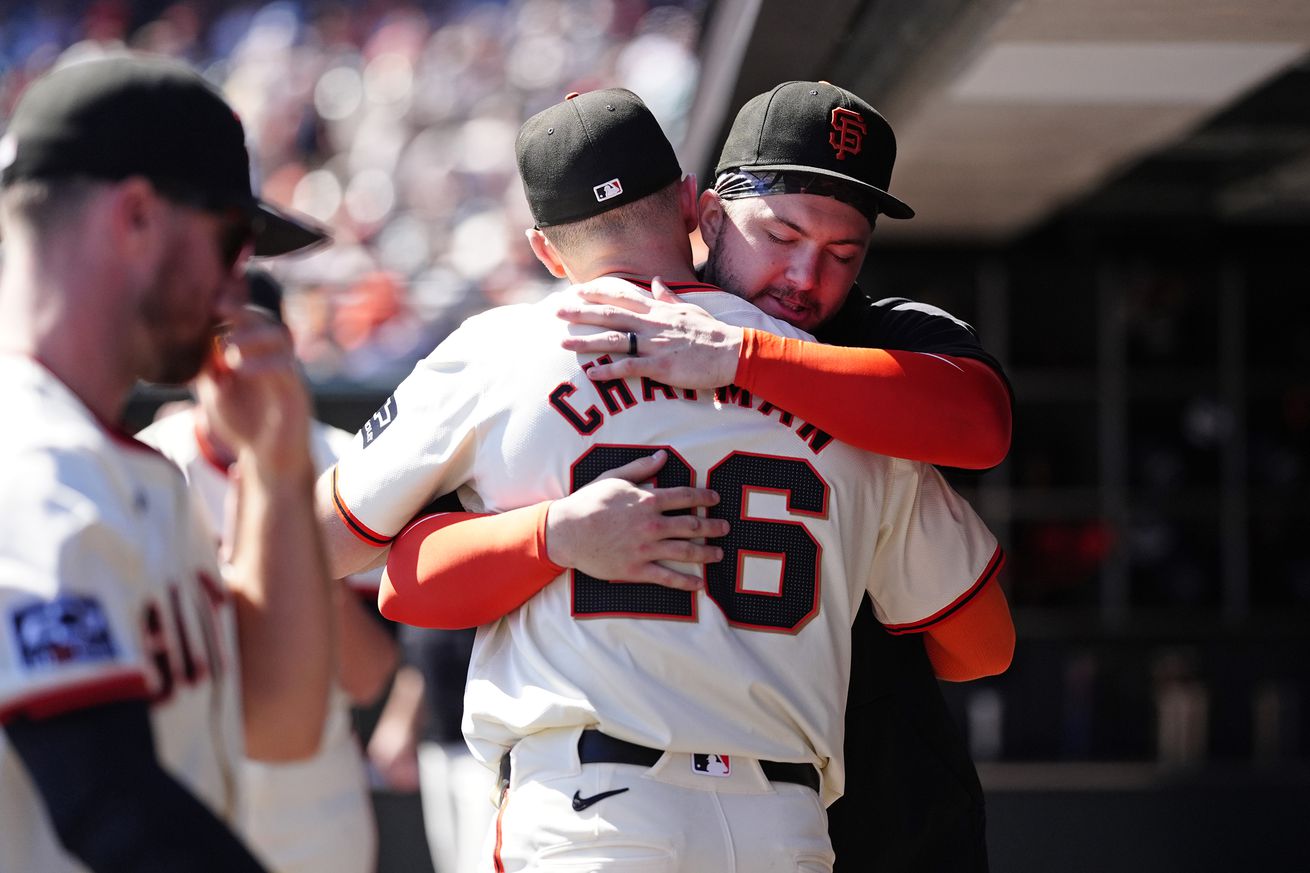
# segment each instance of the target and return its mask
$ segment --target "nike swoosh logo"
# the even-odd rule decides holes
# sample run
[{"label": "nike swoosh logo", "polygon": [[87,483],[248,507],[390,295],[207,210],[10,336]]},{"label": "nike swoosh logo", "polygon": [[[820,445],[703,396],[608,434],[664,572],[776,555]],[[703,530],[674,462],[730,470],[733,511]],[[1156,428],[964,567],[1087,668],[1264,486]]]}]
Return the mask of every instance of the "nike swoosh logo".
[{"label": "nike swoosh logo", "polygon": [[580,795],[580,791],[575,791],[572,800],[572,809],[579,812],[586,809],[597,802],[606,798],[628,791],[626,787],[598,793],[585,798]]}]

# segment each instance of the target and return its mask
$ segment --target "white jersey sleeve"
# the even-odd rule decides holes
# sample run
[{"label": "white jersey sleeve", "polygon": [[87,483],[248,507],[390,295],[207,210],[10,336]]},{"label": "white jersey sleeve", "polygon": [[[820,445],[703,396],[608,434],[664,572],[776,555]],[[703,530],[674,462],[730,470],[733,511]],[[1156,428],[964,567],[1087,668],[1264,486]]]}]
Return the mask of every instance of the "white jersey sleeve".
[{"label": "white jersey sleeve", "polygon": [[885,474],[888,480],[869,589],[877,618],[894,634],[924,631],[962,607],[999,571],[1004,558],[995,538],[967,502],[954,491],[934,467],[923,463],[889,459]]},{"label": "white jersey sleeve", "polygon": [[386,545],[429,501],[454,489],[467,479],[478,453],[478,428],[484,388],[490,380],[488,371],[495,369],[498,360],[486,354],[483,341],[478,340],[485,315],[469,319],[420,363],[368,421],[338,460],[334,474],[334,500],[339,516],[359,538],[374,545]]},{"label": "white jersey sleeve", "polygon": [[[311,447],[317,472],[321,472],[332,467],[338,458],[349,451],[356,435],[349,432],[322,422],[314,421],[311,436]],[[376,599],[381,582],[383,566],[346,576],[342,581],[355,592]]]}]

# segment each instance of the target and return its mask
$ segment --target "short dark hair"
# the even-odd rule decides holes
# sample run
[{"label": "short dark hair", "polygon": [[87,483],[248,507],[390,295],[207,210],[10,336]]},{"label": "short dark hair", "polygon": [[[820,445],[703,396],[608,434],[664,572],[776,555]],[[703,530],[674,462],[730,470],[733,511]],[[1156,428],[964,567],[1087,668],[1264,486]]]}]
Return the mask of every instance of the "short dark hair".
[{"label": "short dark hair", "polygon": [[64,226],[94,194],[106,187],[108,183],[81,176],[70,176],[56,179],[29,179],[14,182],[4,188],[2,194],[6,212],[40,234],[48,234]]},{"label": "short dark hair", "polygon": [[639,232],[668,221],[678,213],[678,182],[674,182],[638,200],[582,220],[542,227],[541,232],[561,254],[567,256],[597,242],[632,236]]}]

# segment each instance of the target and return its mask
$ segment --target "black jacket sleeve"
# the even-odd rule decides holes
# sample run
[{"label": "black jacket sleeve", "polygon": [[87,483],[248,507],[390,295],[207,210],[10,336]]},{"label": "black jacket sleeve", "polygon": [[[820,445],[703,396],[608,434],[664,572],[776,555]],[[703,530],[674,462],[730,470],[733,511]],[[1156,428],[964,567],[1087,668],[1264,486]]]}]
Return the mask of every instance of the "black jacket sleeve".
[{"label": "black jacket sleeve", "polygon": [[850,347],[876,348],[931,353],[979,360],[991,367],[1009,384],[1000,362],[984,349],[973,328],[940,308],[895,296],[872,302],[857,286],[851,291],[839,313],[819,330],[817,337],[822,342]]}]

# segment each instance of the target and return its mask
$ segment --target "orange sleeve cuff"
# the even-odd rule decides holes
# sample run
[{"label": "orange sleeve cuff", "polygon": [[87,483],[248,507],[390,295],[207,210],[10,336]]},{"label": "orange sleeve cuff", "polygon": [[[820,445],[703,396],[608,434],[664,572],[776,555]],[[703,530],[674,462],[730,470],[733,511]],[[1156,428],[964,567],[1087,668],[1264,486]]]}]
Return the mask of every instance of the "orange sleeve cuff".
[{"label": "orange sleeve cuff", "polygon": [[548,559],[545,532],[549,501],[495,515],[467,513],[439,513],[414,520],[394,540],[379,590],[379,609],[386,618],[417,626],[450,629],[474,627],[494,621],[514,610],[565,570]]},{"label": "orange sleeve cuff", "polygon": [[1011,435],[1010,395],[1002,379],[986,364],[975,359],[917,352],[840,347],[792,339],[749,328],[744,333],[734,382],[852,446],[889,456],[961,468],[982,469],[998,465],[1008,452]]},{"label": "orange sleeve cuff", "polygon": [[998,580],[994,576],[973,599],[954,614],[929,629],[924,635],[925,649],[937,677],[949,681],[966,681],[1002,673],[1010,666],[1015,646],[1015,631],[1007,602]]}]

